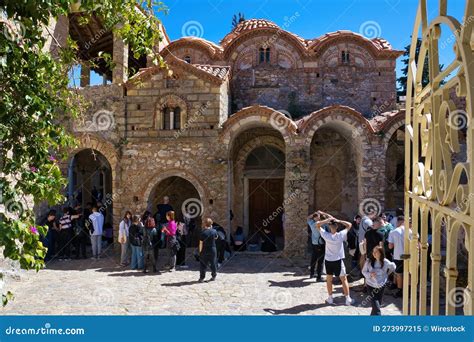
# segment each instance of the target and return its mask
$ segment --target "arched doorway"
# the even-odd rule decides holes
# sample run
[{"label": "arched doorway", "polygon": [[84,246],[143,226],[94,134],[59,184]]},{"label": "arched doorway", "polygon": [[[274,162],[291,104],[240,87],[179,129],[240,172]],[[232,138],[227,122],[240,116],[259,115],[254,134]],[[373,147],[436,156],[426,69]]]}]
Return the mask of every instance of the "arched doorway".
[{"label": "arched doorway", "polygon": [[393,133],[388,142],[386,153],[386,168],[385,172],[386,176],[385,199],[385,207],[387,211],[395,212],[396,208],[400,208],[404,207],[404,190],[405,168],[405,153],[404,149],[405,131],[405,126],[403,125]]},{"label": "arched doorway", "polygon": [[113,218],[112,172],[110,164],[106,157],[98,151],[93,149],[83,149],[74,155],[71,159],[68,166],[68,190],[67,188],[68,201],[70,205],[80,204],[84,208],[88,203],[97,204],[101,204],[104,209],[102,212],[105,215],[105,223],[112,224]]},{"label": "arched doorway", "polygon": [[261,232],[268,227],[275,236],[277,249],[284,249],[284,238],[282,221],[284,197],[285,161],[285,141],[280,131],[270,127],[260,126],[254,126],[238,132],[232,141],[230,151],[232,188],[231,188],[232,232],[239,227],[243,228],[248,250],[257,251],[261,249]]},{"label": "arched doorway", "polygon": [[246,160],[244,170],[244,194],[247,199],[246,204],[246,209],[248,221],[248,234],[250,243],[258,243],[258,239],[264,229],[267,229],[273,233],[276,239],[278,249],[283,248],[283,222],[282,218],[283,214],[284,188],[285,157],[284,152],[274,146],[264,145],[255,148],[251,151]]},{"label": "arched doorway", "polygon": [[190,230],[188,238],[192,246],[197,246],[199,232],[202,222],[202,214],[204,209],[201,197],[195,186],[188,180],[178,176],[171,176],[159,181],[151,192],[148,201],[148,209],[154,214],[156,213],[158,204],[163,203],[163,199],[165,196],[169,198],[169,203],[175,212],[177,222],[184,222],[184,216],[187,212],[190,219]]},{"label": "arched doorway", "polygon": [[356,156],[353,150],[351,141],[346,136],[345,128],[338,129],[331,127],[322,127],[315,132],[311,145],[311,165],[310,174],[313,186],[313,190],[310,194],[310,211],[321,210],[345,219],[351,219],[355,212],[357,212],[358,176],[356,166]]}]

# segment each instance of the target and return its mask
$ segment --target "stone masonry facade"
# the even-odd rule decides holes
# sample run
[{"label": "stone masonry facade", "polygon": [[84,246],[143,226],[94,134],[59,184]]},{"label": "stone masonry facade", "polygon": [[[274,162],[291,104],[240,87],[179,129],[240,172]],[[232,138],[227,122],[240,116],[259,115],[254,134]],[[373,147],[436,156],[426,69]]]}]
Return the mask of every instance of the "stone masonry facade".
[{"label": "stone masonry facade", "polygon": [[[388,157],[390,170],[405,162],[399,152],[389,156],[389,145],[404,126],[404,112],[396,110],[395,60],[402,53],[392,49],[389,43],[379,38],[370,40],[349,31],[337,31],[312,40],[304,39],[281,29],[272,22],[253,19],[242,22],[223,39],[219,45],[200,38],[187,37],[162,45],[160,53],[166,62],[166,68],[150,65],[126,80],[121,70],[114,73],[114,82],[108,85],[80,87],[79,91],[91,103],[84,122],[71,123],[71,129],[78,138],[78,147],[70,153],[72,159],[77,152],[91,149],[103,155],[109,164],[112,188],[114,229],[118,229],[118,224],[126,209],[138,212],[154,208],[158,194],[166,193],[171,186],[170,177],[183,178],[179,189],[169,189],[169,193],[183,191],[201,201],[202,217],[211,217],[231,232],[241,225],[248,231],[252,210],[249,206],[249,178],[283,178],[284,250],[288,255],[303,254],[306,244],[306,218],[309,212],[316,209],[327,210],[346,219],[361,211],[359,204],[369,202],[386,211],[385,202],[399,206],[404,205],[393,200],[386,178]],[[247,162],[255,149],[262,146],[271,147],[283,152],[284,164],[277,174],[264,169],[249,170]],[[119,43],[114,49],[114,59],[127,58],[128,46]],[[168,184],[164,190],[159,184]]]}]

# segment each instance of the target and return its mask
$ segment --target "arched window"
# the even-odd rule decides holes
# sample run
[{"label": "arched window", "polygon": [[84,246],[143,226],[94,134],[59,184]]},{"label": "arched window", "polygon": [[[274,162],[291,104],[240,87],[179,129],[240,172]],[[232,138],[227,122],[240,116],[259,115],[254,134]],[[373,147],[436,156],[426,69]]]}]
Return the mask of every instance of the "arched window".
[{"label": "arched window", "polygon": [[348,64],[350,61],[349,52],[344,50],[343,50],[341,55],[341,59],[343,64]]},{"label": "arched window", "polygon": [[263,47],[259,49],[259,62],[260,64],[265,63],[270,63],[270,48],[263,48]]},{"label": "arched window", "polygon": [[262,48],[260,48],[259,51],[259,63],[264,63],[265,61],[265,50]]},{"label": "arched window", "polygon": [[191,62],[191,57],[188,55],[184,57],[184,61],[190,64]]},{"label": "arched window", "polygon": [[163,110],[163,118],[162,123],[163,121],[162,129],[167,130],[181,129],[181,108],[179,107],[165,107]]}]

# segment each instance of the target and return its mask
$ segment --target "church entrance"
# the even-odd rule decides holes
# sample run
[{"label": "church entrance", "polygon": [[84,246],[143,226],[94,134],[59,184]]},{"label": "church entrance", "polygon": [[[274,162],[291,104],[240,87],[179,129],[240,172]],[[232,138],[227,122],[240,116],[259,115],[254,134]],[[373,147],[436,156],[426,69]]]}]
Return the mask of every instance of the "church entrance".
[{"label": "church entrance", "polygon": [[269,231],[274,238],[278,249],[282,249],[284,244],[283,221],[284,181],[284,173],[285,157],[283,151],[273,146],[266,145],[255,148],[247,158],[244,171],[246,188],[244,192],[247,200],[246,203],[248,235],[249,244],[256,245],[260,243],[265,230]]}]

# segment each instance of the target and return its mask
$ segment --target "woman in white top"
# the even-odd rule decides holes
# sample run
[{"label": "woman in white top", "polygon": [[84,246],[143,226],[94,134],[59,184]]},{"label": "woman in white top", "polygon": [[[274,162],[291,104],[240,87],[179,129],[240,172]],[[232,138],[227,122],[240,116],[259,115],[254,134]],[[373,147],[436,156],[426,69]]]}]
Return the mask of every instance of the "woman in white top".
[{"label": "woman in white top", "polygon": [[131,219],[132,215],[130,211],[127,211],[119,225],[119,232],[118,241],[121,245],[121,261],[120,266],[124,266],[128,265],[128,260],[130,255],[129,250],[130,250],[129,233],[129,228],[131,224]]},{"label": "woman in white top", "polygon": [[396,265],[392,262],[385,258],[385,254],[384,247],[380,246],[376,246],[371,253],[368,253],[368,258],[363,266],[362,273],[366,279],[366,283],[368,290],[368,295],[367,299],[371,299],[372,307],[371,315],[381,315],[381,306],[383,298],[385,286],[386,285],[389,274],[395,271]]}]

